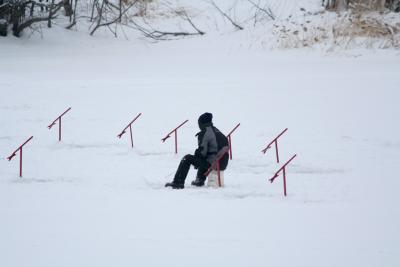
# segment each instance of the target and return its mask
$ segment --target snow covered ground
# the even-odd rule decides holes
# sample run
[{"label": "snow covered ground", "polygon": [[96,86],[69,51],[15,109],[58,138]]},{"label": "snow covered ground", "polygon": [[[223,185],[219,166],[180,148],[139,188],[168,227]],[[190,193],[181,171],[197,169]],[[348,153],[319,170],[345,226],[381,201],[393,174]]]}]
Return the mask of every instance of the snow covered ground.
[{"label": "snow covered ground", "polygon": [[[400,240],[399,178],[397,168],[400,164],[399,87],[400,60],[395,51],[373,51],[355,50],[343,53],[325,55],[310,50],[274,51],[251,49],[239,45],[244,34],[210,35],[199,38],[153,44],[134,39],[128,41],[100,36],[93,38],[82,32],[46,30],[42,40],[38,35],[20,39],[8,37],[0,41],[0,266],[242,266],[399,266]],[[182,156],[193,152],[196,146],[197,117],[204,112],[213,112],[216,127],[227,134],[239,121],[241,125],[233,136],[234,158],[225,174],[226,187],[219,189],[190,187],[196,173],[191,169],[184,190],[165,189],[164,184],[171,180]],[[287,170],[288,196],[283,197],[281,176],[271,185],[268,180],[282,164],[276,164],[273,149],[263,156],[261,149],[287,126],[289,131],[279,139],[281,163],[298,154]],[[5,159],[21,143],[32,134],[34,139],[24,148],[24,178],[18,178],[18,156],[10,162]],[[186,118],[190,122],[179,131],[179,155],[173,155],[173,138],[162,144],[161,138]],[[68,107],[73,107],[63,120],[63,142],[57,142],[57,129],[46,129],[53,119]],[[119,140],[116,135],[140,112],[144,113],[133,126],[135,148],[131,150],[128,135]]]}]

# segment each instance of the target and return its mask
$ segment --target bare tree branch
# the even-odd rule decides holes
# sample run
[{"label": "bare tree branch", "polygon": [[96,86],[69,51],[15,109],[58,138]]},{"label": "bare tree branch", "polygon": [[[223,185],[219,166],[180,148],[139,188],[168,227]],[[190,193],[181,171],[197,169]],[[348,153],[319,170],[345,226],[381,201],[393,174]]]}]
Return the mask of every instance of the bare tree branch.
[{"label": "bare tree branch", "polygon": [[271,20],[275,20],[276,19],[272,11],[269,7],[266,9],[261,7],[257,4],[252,1],[253,0],[248,0],[248,2],[249,2],[255,7],[259,10],[263,12],[269,17],[270,17]]},{"label": "bare tree branch", "polygon": [[194,23],[193,23],[191,19],[188,15],[186,11],[183,11],[182,15],[179,16],[183,17],[186,21],[188,21],[191,26],[196,30],[198,34],[203,35],[206,33],[202,31],[196,27]]},{"label": "bare tree branch", "polygon": [[176,37],[189,36],[202,35],[206,33],[202,32],[192,32],[194,33],[188,32],[179,32],[163,31],[146,28],[138,24],[134,21],[130,21],[134,26],[134,27],[126,25],[139,31],[147,38],[152,39],[157,41],[160,40],[169,40],[168,36]]},{"label": "bare tree branch", "polygon": [[222,15],[223,16],[229,20],[232,24],[235,27],[240,30],[243,30],[244,28],[236,23],[233,19],[224,12],[218,7],[214,1],[211,1],[211,3]]},{"label": "bare tree branch", "polygon": [[16,25],[16,26],[13,30],[13,34],[18,37],[20,36],[20,34],[23,30],[24,29],[31,26],[32,24],[43,21],[48,21],[57,17],[56,15],[55,15],[62,6],[64,4],[61,2],[56,5],[55,5],[53,10],[50,13],[49,11],[49,16],[43,17],[34,17],[27,20],[20,24]]},{"label": "bare tree branch", "polygon": [[[124,14],[132,7],[137,3],[137,0],[136,0],[133,2],[115,18],[112,20],[107,22],[101,23],[103,11],[104,5],[109,2],[105,0],[102,2],[102,8],[100,9],[98,22],[94,29],[91,31],[90,35],[93,35],[97,29],[98,29],[101,27],[107,26],[107,27],[119,21]],[[118,9],[119,11],[119,7],[117,7]],[[113,33],[115,34],[114,31]]]}]

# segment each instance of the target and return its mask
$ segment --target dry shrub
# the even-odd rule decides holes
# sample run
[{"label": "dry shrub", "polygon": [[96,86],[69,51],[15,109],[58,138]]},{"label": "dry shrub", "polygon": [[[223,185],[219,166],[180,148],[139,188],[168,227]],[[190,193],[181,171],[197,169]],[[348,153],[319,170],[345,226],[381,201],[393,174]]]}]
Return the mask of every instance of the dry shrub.
[{"label": "dry shrub", "polygon": [[289,26],[281,25],[277,25],[275,24],[274,34],[277,38],[277,47],[279,48],[288,49],[295,48],[310,47],[325,40],[329,38],[328,32],[324,29],[325,28],[298,24],[300,25],[293,24]]},{"label": "dry shrub", "polygon": [[385,1],[379,0],[352,0],[350,1],[349,2],[349,7],[354,10],[358,12],[370,11],[375,10],[383,10],[385,7]]},{"label": "dry shrub", "polygon": [[[138,17],[142,17],[146,19],[169,19],[180,18],[188,16],[194,16],[191,11],[189,7],[183,7],[178,4],[172,2],[167,0],[139,0],[137,4],[137,12],[133,15]],[[135,1],[133,0],[124,0],[127,1]]]},{"label": "dry shrub", "polygon": [[[147,16],[148,15],[149,5],[154,1],[152,0],[137,0],[136,7],[137,7],[137,11],[135,12],[134,16],[143,17]],[[121,0],[126,4],[130,4],[136,0]]]},{"label": "dry shrub", "polygon": [[320,13],[313,14],[303,19],[302,22],[298,22],[298,18],[295,20],[289,18],[283,21],[274,23],[272,32],[275,37],[276,43],[275,47],[277,48],[286,49],[308,47],[311,47],[319,43],[324,42],[330,38],[330,30],[331,26],[326,23],[318,22],[314,21],[318,18],[324,17],[325,12],[318,12]]},{"label": "dry shrub", "polygon": [[393,48],[400,49],[400,21],[397,16],[392,13],[368,12],[358,10],[354,10],[341,14],[320,14],[310,17],[302,23],[288,20],[278,24],[274,24],[273,34],[275,35],[276,43],[275,47],[285,49],[307,47],[311,47],[320,43],[328,49],[335,49],[339,48],[343,49],[362,48]]},{"label": "dry shrub", "polygon": [[373,47],[384,48],[389,48],[391,47],[399,49],[400,47],[400,22],[392,22],[386,18],[384,14],[373,12],[361,12],[353,11],[338,19],[332,29],[334,39],[336,42],[342,40],[349,44],[352,43],[356,43],[369,48]]}]

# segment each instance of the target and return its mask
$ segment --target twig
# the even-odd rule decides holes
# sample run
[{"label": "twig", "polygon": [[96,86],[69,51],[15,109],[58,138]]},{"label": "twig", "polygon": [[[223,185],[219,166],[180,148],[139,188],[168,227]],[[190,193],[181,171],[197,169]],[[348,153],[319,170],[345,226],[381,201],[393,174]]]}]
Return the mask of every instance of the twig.
[{"label": "twig", "polygon": [[[133,6],[137,3],[138,0],[136,0],[129,5],[126,9],[115,18],[109,22],[101,23],[103,6],[105,2],[107,2],[108,1],[104,0],[102,6],[102,7],[99,13],[99,18],[98,23],[95,27],[91,32],[90,35],[93,35],[96,30],[101,27],[106,26],[108,27],[109,26],[119,21],[124,14]],[[117,34],[113,32],[114,31],[111,31],[115,34]]]},{"label": "twig", "polygon": [[271,18],[271,20],[275,20],[276,19],[271,9],[268,6],[268,10],[259,6],[259,5],[255,3],[251,0],[248,0],[248,2],[249,2],[255,7],[266,14],[267,16]]},{"label": "twig", "polygon": [[183,11],[183,15],[181,15],[179,16],[183,16],[184,19],[189,22],[190,25],[196,30],[198,34],[203,35],[206,33],[197,28],[190,18],[186,12],[187,11]]},{"label": "twig", "polygon": [[214,1],[211,1],[211,4],[225,17],[232,23],[232,25],[236,27],[237,29],[241,30],[245,29],[243,27],[239,25],[235,22],[234,22],[230,16],[229,16],[224,12],[216,5]]}]

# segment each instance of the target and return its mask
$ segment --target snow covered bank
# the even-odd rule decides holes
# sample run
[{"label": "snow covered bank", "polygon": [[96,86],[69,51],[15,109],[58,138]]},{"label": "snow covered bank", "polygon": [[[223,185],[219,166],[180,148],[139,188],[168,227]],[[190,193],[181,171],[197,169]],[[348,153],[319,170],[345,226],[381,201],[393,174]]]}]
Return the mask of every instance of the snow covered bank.
[{"label": "snow covered bank", "polygon": [[[89,2],[85,1],[77,3],[76,22],[71,24],[71,19],[62,15],[53,19],[53,31],[60,31],[71,38],[71,30],[85,35],[89,34],[109,39],[111,36],[126,40],[146,39],[148,43],[186,38],[201,38],[207,36],[212,39],[219,36],[222,42],[227,39],[237,47],[268,50],[273,49],[290,49],[299,48],[318,49],[324,53],[362,49],[385,49],[398,51],[400,44],[400,16],[396,13],[387,10],[376,12],[354,9],[339,13],[326,11],[319,0],[303,0],[299,1],[283,0],[267,0],[255,2],[251,0],[230,1],[225,0],[205,1],[170,1],[158,0],[137,4],[132,7],[129,1],[123,5],[124,12],[120,20],[116,18],[116,11],[108,11],[103,14],[97,8],[93,8],[92,4],[99,5],[102,1]],[[22,38],[28,41],[41,37],[48,39],[47,21],[35,24],[23,31]],[[108,1],[109,7],[113,10],[119,5]],[[2,41],[8,41],[11,37],[3,38]],[[67,44],[72,41],[66,40]]]}]

